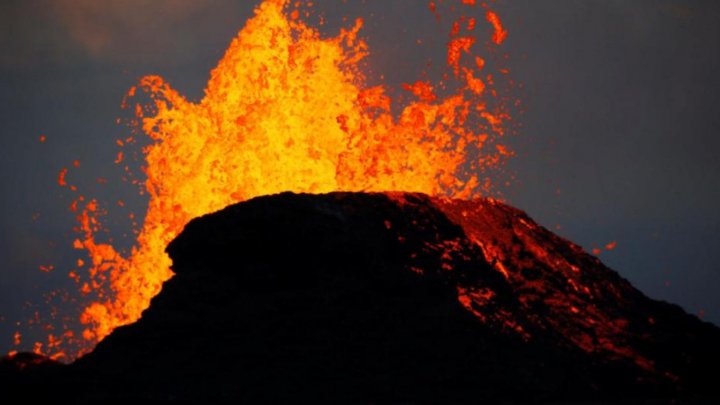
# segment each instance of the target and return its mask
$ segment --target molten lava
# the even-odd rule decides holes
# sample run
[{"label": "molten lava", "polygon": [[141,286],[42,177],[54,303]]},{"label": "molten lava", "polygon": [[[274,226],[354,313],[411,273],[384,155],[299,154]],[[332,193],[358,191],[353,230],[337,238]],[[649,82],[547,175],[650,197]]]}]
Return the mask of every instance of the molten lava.
[{"label": "molten lava", "polygon": [[[99,298],[84,309],[81,319],[87,328],[81,334],[87,342],[84,349],[107,336],[113,329],[138,319],[171,274],[165,248],[190,219],[256,196],[286,191],[321,193],[345,189],[347,191],[403,190],[463,198],[493,191],[488,175],[513,154],[507,146],[498,143],[510,119],[507,101],[498,94],[500,81],[487,71],[485,59],[473,54],[479,47],[488,46],[491,58],[495,48],[508,36],[497,15],[484,5],[463,1],[455,7],[472,12],[474,7],[485,7],[487,30],[480,30],[475,18],[460,17],[454,24],[448,40],[447,65],[450,73],[440,81],[410,79],[403,88],[410,99],[402,104],[391,98],[387,86],[368,86],[360,65],[370,51],[360,35],[362,19],[333,37],[323,38],[317,30],[300,20],[299,4],[289,4],[288,0],[264,0],[230,45],[223,58],[212,72],[202,100],[197,103],[185,99],[158,75],[141,78],[138,88],[131,88],[124,106],[134,108],[140,128],[153,141],[144,149],[146,179],[143,184],[150,201],[136,243],[128,255],[98,236],[104,229],[101,220],[104,211],[98,201],[78,197],[71,207],[78,212],[80,234],[73,247],[87,251],[86,276],[81,280],[74,271],[82,293],[92,293]],[[114,162],[121,164],[130,153],[120,152]],[[60,173],[58,182],[65,187],[67,169]],[[120,146],[133,145],[133,138],[117,141]],[[141,94],[150,97],[151,103],[136,100]],[[436,5],[431,10],[440,18]]]}]

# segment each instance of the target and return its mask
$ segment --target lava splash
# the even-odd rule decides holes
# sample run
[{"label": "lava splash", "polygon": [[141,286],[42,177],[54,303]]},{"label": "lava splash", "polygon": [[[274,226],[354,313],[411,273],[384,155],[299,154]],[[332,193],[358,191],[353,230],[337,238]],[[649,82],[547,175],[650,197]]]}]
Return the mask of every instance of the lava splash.
[{"label": "lava splash", "polygon": [[[143,225],[138,227],[136,245],[126,253],[104,239],[103,210],[101,202],[79,196],[71,207],[78,212],[79,234],[73,247],[87,251],[89,271],[72,271],[83,295],[96,298],[82,310],[81,321],[85,326],[79,348],[67,347],[55,337],[53,347],[73,358],[107,336],[114,328],[136,321],[171,274],[165,248],[190,219],[252,197],[286,191],[307,192],[399,190],[464,198],[490,193],[494,186],[489,177],[514,153],[501,142],[511,121],[509,101],[501,94],[499,83],[508,83],[507,72],[476,53],[478,49],[485,50],[490,61],[508,35],[499,18],[487,5],[465,0],[456,5],[469,15],[484,14],[485,22],[464,15],[453,21],[447,42],[446,75],[437,81],[411,79],[401,87],[407,94],[401,103],[391,97],[387,85],[368,86],[363,63],[370,50],[360,33],[364,23],[361,18],[329,39],[301,19],[308,14],[308,5],[280,0],[264,0],[230,45],[209,79],[203,99],[196,103],[185,98],[159,76],[144,76],[129,92],[122,105],[135,111],[134,123],[151,142],[143,149],[144,191],[149,199]],[[130,137],[117,142],[124,148],[137,147],[137,137]],[[133,150],[118,153],[116,163],[122,165]],[[430,9],[440,20],[439,7],[431,2]],[[63,172],[60,185],[69,187]]]}]

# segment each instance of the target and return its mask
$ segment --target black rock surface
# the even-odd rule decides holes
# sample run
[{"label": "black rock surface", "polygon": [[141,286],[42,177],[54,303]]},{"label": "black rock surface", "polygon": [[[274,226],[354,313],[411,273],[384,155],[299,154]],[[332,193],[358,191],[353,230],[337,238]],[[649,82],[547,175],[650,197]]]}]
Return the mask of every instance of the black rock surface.
[{"label": "black rock surface", "polygon": [[717,396],[715,385],[719,356],[720,330],[673,305],[649,299],[581,248],[547,231],[518,210],[490,200],[459,201],[402,193],[336,193],[309,196],[287,193],[250,200],[191,221],[167,249],[175,273],[136,323],[117,329],[88,354],[65,368],[53,364],[19,371],[17,358],[0,361],[0,370],[14,385],[2,384],[6,392],[35,385],[38,392],[52,385],[72,387],[56,394],[61,401],[80,403],[128,403],[140,401],[159,403],[352,402],[452,403],[566,401],[710,401]]}]

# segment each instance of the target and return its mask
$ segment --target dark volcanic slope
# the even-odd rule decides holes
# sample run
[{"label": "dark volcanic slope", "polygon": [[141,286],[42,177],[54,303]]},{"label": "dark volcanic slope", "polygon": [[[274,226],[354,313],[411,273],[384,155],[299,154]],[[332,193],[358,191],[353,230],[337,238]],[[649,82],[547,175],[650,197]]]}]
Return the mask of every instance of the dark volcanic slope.
[{"label": "dark volcanic slope", "polygon": [[324,195],[297,195],[288,193],[254,199],[192,221],[168,248],[176,276],[169,280],[137,323],[118,329],[89,354],[56,374],[56,379],[77,387],[68,398],[79,402],[149,400],[157,402],[313,401],[370,402],[476,402],[490,400],[661,398],[699,398],[712,396],[720,331],[672,305],[650,300],[614,272],[575,245],[538,226],[522,212],[490,200],[463,201],[436,199],[416,194],[335,193]]}]

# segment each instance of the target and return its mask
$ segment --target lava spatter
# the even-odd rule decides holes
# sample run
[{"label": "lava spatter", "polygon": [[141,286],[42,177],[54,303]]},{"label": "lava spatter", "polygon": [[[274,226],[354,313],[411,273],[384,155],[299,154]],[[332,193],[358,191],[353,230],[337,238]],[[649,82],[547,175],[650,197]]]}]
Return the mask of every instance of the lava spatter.
[{"label": "lava spatter", "polygon": [[[455,5],[469,12],[487,13],[487,30],[477,29],[475,20],[460,16],[461,27],[453,30],[448,45],[447,68],[452,74],[436,81],[408,77],[405,89],[412,99],[401,104],[389,96],[388,85],[368,86],[361,62],[371,51],[362,36],[363,20],[359,18],[335,36],[325,37],[301,20],[309,11],[298,12],[299,4],[281,0],[264,0],[234,39],[212,72],[201,101],[190,102],[159,76],[146,76],[129,92],[122,105],[135,112],[137,128],[151,140],[142,151],[145,180],[140,183],[149,203],[133,249],[126,254],[104,238],[102,202],[80,196],[73,204],[78,216],[78,237],[73,246],[88,252],[87,265],[74,273],[86,275],[78,283],[82,293],[98,297],[82,311],[84,349],[107,336],[114,328],[137,320],[171,274],[165,248],[190,219],[252,197],[286,191],[320,193],[334,191],[375,191],[398,190],[465,198],[489,192],[493,186],[488,173],[501,166],[512,153],[502,142],[510,116],[503,97],[499,97],[492,75],[478,53],[485,45],[497,48],[506,34],[497,15],[466,0]],[[117,142],[124,149],[114,159],[117,164],[125,165],[135,143],[130,139]],[[64,170],[57,181],[66,185]]]}]

